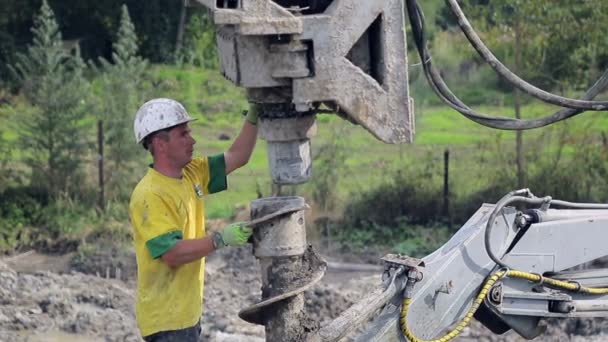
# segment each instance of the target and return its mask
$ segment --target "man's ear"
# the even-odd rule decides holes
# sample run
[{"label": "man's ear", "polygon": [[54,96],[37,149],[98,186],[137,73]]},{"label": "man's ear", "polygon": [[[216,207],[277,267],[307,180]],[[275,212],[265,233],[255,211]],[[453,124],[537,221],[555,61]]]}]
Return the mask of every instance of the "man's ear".
[{"label": "man's ear", "polygon": [[154,151],[158,153],[164,149],[163,139],[161,139],[157,136],[154,136],[151,141],[151,145],[153,146]]},{"label": "man's ear", "polygon": [[148,149],[152,154],[153,155],[158,154],[158,153],[160,150],[158,143],[160,139],[157,138],[159,137],[154,136],[150,138],[148,145]]}]

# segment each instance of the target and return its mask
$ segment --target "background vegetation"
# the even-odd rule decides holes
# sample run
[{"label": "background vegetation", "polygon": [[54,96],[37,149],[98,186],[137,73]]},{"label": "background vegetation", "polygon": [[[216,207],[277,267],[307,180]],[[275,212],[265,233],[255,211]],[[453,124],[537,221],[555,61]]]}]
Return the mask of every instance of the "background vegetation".
[{"label": "background vegetation", "polygon": [[[132,141],[132,118],[138,106],[150,97],[170,97],[182,102],[198,119],[193,128],[201,155],[225,151],[240,127],[247,104],[243,91],[230,84],[219,74],[212,23],[204,9],[184,6],[181,0],[132,1],[128,0],[66,1],[62,0],[5,0],[0,15],[0,254],[28,248],[63,252],[101,243],[122,244],[130,241],[127,205],[131,189],[144,172],[150,157]],[[521,184],[536,193],[573,201],[607,201],[608,194],[607,138],[608,120],[605,113],[587,113],[556,125],[520,134],[488,129],[470,122],[442,104],[425,82],[416,52],[409,51],[410,88],[416,103],[416,142],[411,145],[383,145],[362,129],[332,115],[318,116],[319,134],[313,139],[314,177],[310,183],[284,190],[304,196],[314,208],[310,216],[311,236],[354,250],[397,251],[420,257],[440,246],[484,202],[492,202]],[[532,83],[547,90],[571,96],[578,96],[608,67],[607,21],[608,3],[601,0],[583,2],[468,0],[462,6],[482,37],[500,59]],[[420,2],[426,14],[431,54],[449,85],[467,103],[487,113],[530,118],[551,113],[557,109],[533,101],[516,92],[485,65],[458,30],[445,4],[439,0]],[[254,198],[272,194],[264,142],[260,140],[250,164],[230,177],[230,190],[207,200],[207,217],[229,220]],[[444,181],[444,151],[450,152],[447,197]],[[99,148],[103,145],[103,198],[99,181]],[[99,145],[98,126],[103,126],[104,138]]]}]

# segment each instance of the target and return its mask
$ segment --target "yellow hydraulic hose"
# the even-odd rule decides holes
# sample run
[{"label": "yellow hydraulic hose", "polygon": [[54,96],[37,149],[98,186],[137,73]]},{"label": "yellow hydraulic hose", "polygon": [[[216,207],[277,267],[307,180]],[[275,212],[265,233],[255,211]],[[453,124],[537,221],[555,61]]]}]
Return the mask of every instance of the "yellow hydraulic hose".
[{"label": "yellow hydraulic hose", "polygon": [[400,323],[402,331],[406,338],[412,342],[447,342],[459,335],[462,331],[468,325],[489,291],[498,280],[504,277],[510,277],[522,279],[541,284],[545,284],[554,287],[576,292],[595,295],[604,294],[608,294],[608,288],[591,288],[583,287],[576,283],[558,280],[544,277],[538,274],[512,270],[502,270],[496,272],[488,277],[479,293],[474,300],[471,307],[465,316],[456,327],[441,338],[430,340],[423,340],[415,337],[411,331],[407,326],[407,313],[412,300],[411,298],[405,298],[403,301],[400,318]]}]

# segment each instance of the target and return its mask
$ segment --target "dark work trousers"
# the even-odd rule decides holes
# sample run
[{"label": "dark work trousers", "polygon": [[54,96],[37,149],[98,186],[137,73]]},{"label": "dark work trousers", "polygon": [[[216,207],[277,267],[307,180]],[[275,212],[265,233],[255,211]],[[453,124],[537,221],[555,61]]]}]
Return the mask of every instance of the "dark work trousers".
[{"label": "dark work trousers", "polygon": [[192,327],[178,330],[167,331],[163,331],[150,335],[143,337],[146,342],[200,342],[201,328],[200,321]]}]

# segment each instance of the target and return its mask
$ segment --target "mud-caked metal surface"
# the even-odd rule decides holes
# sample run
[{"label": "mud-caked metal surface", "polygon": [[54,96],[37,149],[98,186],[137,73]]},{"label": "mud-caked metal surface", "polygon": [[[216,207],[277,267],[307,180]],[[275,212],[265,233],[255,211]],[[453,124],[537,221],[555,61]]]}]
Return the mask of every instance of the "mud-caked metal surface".
[{"label": "mud-caked metal surface", "polygon": [[[251,208],[251,217],[255,219],[259,217],[269,217],[265,222],[258,222],[254,229],[253,240],[254,255],[259,258],[303,255],[306,249],[306,232],[304,216],[304,210],[308,208],[303,197],[293,197],[278,197],[264,198],[252,201]],[[281,213],[281,215],[271,216],[274,213]]]},{"label": "mud-caked metal surface", "polygon": [[259,120],[259,135],[268,142],[268,153],[269,167],[272,179],[275,184],[300,184],[308,181],[312,176],[312,164],[311,145],[310,138],[316,134],[316,126],[314,114],[293,118],[263,118]]},{"label": "mud-caked metal surface", "polygon": [[403,0],[379,0],[371,1],[349,0],[337,0],[322,15],[302,17],[304,32],[298,39],[312,42],[314,49],[314,77],[293,79],[293,102],[300,105],[317,101],[332,102],[352,119],[363,126],[380,140],[389,143],[412,142],[415,130],[409,95],[403,9]]},{"label": "mud-caked metal surface", "polygon": [[238,316],[250,323],[265,325],[266,341],[305,341],[307,336],[318,329],[318,322],[313,321],[304,310],[304,292],[320,280],[325,272],[326,264],[306,243],[304,212],[307,206],[302,197],[271,197],[252,201],[250,226],[254,227],[253,241],[254,255],[259,259],[262,276],[262,301],[241,311]]},{"label": "mud-caked metal surface", "polygon": [[212,10],[217,28],[217,40],[222,71],[226,77],[238,85],[247,88],[269,89],[277,87],[288,88],[290,92],[289,101],[299,113],[318,109],[321,105],[345,116],[364,127],[380,140],[389,143],[412,142],[414,134],[413,105],[409,96],[403,0],[334,0],[319,13],[310,10],[304,1],[276,2],[268,0],[236,0],[232,1],[196,0]]}]

